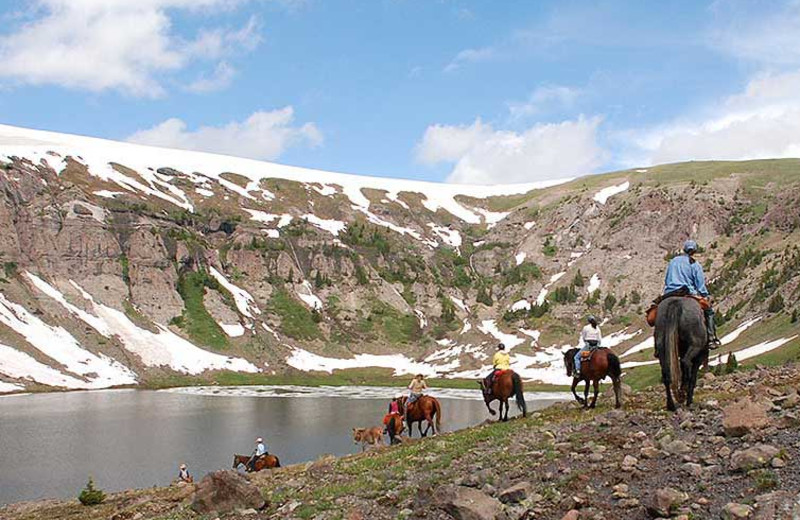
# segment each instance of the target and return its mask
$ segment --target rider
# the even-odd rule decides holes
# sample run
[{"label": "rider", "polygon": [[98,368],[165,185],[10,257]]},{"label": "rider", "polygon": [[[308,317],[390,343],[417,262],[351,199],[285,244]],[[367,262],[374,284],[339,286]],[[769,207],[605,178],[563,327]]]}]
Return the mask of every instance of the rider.
[{"label": "rider", "polygon": [[179,481],[189,483],[193,482],[193,479],[188,471],[186,464],[181,464],[179,470]]},{"label": "rider", "polygon": [[494,354],[492,362],[493,366],[492,370],[485,380],[484,388],[486,395],[490,394],[495,375],[499,371],[510,370],[510,355],[505,349],[505,345],[502,343],[498,344],[496,353]]},{"label": "rider", "polygon": [[398,393],[394,398],[389,404],[388,414],[397,414],[403,417],[404,413],[402,402],[403,393]]},{"label": "rider", "polygon": [[694,257],[698,249],[697,243],[693,240],[688,240],[684,243],[683,250],[685,254],[674,257],[669,263],[666,271],[663,295],[683,290],[688,290],[689,294],[703,297],[708,305],[704,312],[709,349],[716,349],[721,344],[716,335],[716,328],[714,320],[714,312],[711,306],[711,298],[706,286],[704,273],[701,265]]},{"label": "rider", "polygon": [[420,398],[428,387],[426,383],[422,374],[417,374],[412,380],[408,386],[409,391],[409,395],[408,404],[412,404]]},{"label": "rider", "polygon": [[262,456],[268,454],[267,449],[261,437],[256,438],[256,447],[254,450],[253,454],[247,464],[247,466],[251,471],[255,471],[255,462]]},{"label": "rider", "polygon": [[580,378],[581,360],[581,352],[597,349],[600,345],[602,340],[602,334],[596,318],[593,316],[588,316],[588,323],[582,330],[580,337],[583,346],[576,354],[574,358],[575,368],[573,375],[574,378]]}]

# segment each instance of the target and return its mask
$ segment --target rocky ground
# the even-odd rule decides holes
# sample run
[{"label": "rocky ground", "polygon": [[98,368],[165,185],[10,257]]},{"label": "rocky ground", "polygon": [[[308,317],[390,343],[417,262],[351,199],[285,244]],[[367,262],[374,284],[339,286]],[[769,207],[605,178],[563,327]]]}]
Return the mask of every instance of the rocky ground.
[{"label": "rocky ground", "polygon": [[6,520],[77,519],[147,520],[152,519],[385,519],[410,518],[479,520],[502,519],[568,519],[725,518],[783,519],[800,518],[800,396],[800,365],[776,368],[758,368],[721,377],[703,375],[694,409],[671,414],[664,411],[662,391],[657,388],[628,393],[623,410],[610,409],[612,399],[605,396],[597,410],[583,411],[574,403],[562,403],[528,418],[487,425],[345,458],[324,457],[314,462],[259,474],[249,480],[229,471],[217,472],[197,485],[125,492],[110,496],[103,505],[87,508],[74,501],[19,504],[0,509],[0,518]]}]

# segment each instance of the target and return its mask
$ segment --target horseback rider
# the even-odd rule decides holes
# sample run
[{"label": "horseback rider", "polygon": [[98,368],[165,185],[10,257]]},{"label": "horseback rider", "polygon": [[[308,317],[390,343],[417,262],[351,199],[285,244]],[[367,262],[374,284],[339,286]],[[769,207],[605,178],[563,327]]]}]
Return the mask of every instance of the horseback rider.
[{"label": "horseback rider", "polygon": [[714,319],[714,311],[711,305],[711,297],[706,286],[704,273],[701,265],[694,257],[698,249],[697,243],[693,240],[687,240],[683,247],[684,254],[674,257],[668,264],[665,277],[665,283],[662,298],[672,293],[679,293],[686,290],[690,295],[699,296],[705,300],[704,313],[708,342],[708,348],[712,350],[717,348],[721,343],[717,337]]},{"label": "horseback rider", "polygon": [[395,395],[394,399],[389,403],[388,414],[396,414],[402,417],[404,415],[404,411],[402,401],[403,394],[401,393]]},{"label": "horseback rider", "polygon": [[252,471],[255,471],[255,464],[258,459],[268,453],[265,445],[262,438],[258,437],[256,440],[256,446],[252,455],[246,466]]},{"label": "horseback rider", "polygon": [[492,363],[493,367],[489,375],[485,378],[484,391],[486,394],[490,394],[495,377],[498,371],[510,370],[510,354],[505,349],[505,345],[501,343],[497,345],[497,350],[493,357]]},{"label": "horseback rider", "polygon": [[574,359],[575,369],[573,373],[573,377],[580,380],[581,360],[581,353],[585,351],[590,351],[599,348],[602,340],[602,334],[596,318],[593,316],[589,316],[587,320],[588,324],[583,328],[580,337],[580,341],[583,343],[583,347],[576,353]]},{"label": "horseback rider", "polygon": [[409,394],[408,405],[410,405],[417,401],[419,398],[423,396],[424,390],[428,389],[428,387],[423,375],[424,374],[417,374],[412,380],[408,386]]}]

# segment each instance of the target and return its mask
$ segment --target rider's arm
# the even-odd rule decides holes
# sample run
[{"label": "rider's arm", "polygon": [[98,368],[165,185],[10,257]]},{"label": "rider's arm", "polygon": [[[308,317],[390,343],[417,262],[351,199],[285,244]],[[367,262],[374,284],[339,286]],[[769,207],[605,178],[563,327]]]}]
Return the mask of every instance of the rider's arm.
[{"label": "rider's arm", "polygon": [[694,278],[695,286],[698,292],[702,296],[707,297],[709,294],[706,284],[705,280],[705,276],[702,267],[699,262],[694,262],[692,265],[692,270]]}]

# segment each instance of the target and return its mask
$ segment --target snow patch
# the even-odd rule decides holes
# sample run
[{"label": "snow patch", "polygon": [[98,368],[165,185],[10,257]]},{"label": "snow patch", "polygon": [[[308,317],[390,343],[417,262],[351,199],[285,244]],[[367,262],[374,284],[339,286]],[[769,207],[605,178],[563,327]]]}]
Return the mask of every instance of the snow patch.
[{"label": "snow patch", "polygon": [[472,325],[471,324],[467,318],[466,317],[463,321],[463,327],[459,334],[464,334],[468,332],[472,329]]},{"label": "snow patch", "polygon": [[301,217],[313,225],[321,229],[330,233],[334,236],[338,236],[338,234],[344,230],[348,226],[345,222],[333,219],[323,219],[311,214],[306,214]]},{"label": "snow patch", "polygon": [[310,283],[305,279],[299,287],[298,285],[296,292],[299,298],[309,307],[316,310],[322,310],[323,306],[321,299],[314,294]]},{"label": "snow patch", "polygon": [[299,348],[294,348],[286,361],[288,365],[299,370],[307,372],[315,371],[331,373],[335,370],[342,370],[356,368],[374,367],[394,369],[395,376],[421,373],[427,377],[432,377],[450,371],[459,366],[458,359],[444,365],[432,365],[427,363],[415,361],[401,354],[385,355],[358,354],[350,359],[344,359],[324,357]]},{"label": "snow patch", "polygon": [[465,312],[469,312],[469,310],[463,300],[451,295],[449,297],[452,302],[462,311]]},{"label": "snow patch", "polygon": [[527,256],[525,252],[520,252],[515,255],[516,266],[517,265],[521,265],[524,261],[526,257]]},{"label": "snow patch", "polygon": [[525,299],[521,299],[513,304],[510,308],[511,311],[514,312],[525,310],[530,310],[531,306],[530,302]]},{"label": "snow patch", "polygon": [[275,220],[279,218],[279,215],[271,214],[267,213],[263,211],[246,208],[241,208],[247,212],[251,215],[250,219],[257,222],[268,224]]},{"label": "snow patch", "polygon": [[256,305],[253,297],[246,291],[231,283],[218,271],[212,265],[208,268],[213,277],[228,291],[232,294],[236,306],[240,313],[249,318],[253,318],[253,314],[260,314],[261,312]]},{"label": "snow patch", "polygon": [[[737,361],[740,362],[774,350],[787,343],[796,339],[799,335],[795,335],[790,337],[767,341],[733,352]],[[726,364],[730,355],[729,353],[709,361],[709,365]]]},{"label": "snow patch", "polygon": [[629,189],[630,185],[629,181],[626,181],[621,184],[604,188],[598,192],[594,195],[593,199],[599,203],[604,205],[610,197],[621,193]]},{"label": "snow patch", "polygon": [[113,191],[105,190],[99,190],[92,193],[95,195],[106,198],[113,198],[118,195],[122,195],[124,193],[122,192]]},{"label": "snow patch", "polygon": [[199,187],[195,187],[195,192],[205,197],[210,197],[214,196],[214,192],[211,190],[205,188]]},{"label": "snow patch", "polygon": [[642,342],[632,347],[622,354],[620,357],[623,358],[628,356],[654,347],[654,339],[652,335]]},{"label": "snow patch", "polygon": [[244,327],[240,323],[232,324],[218,323],[224,332],[230,337],[239,337],[244,335],[245,331]]},{"label": "snow patch", "polygon": [[536,224],[535,221],[531,221],[524,223],[523,228],[524,226],[524,229],[528,230],[532,229],[535,225]]},{"label": "snow patch", "polygon": [[587,288],[587,292],[590,294],[594,293],[595,291],[599,289],[600,285],[600,279],[597,273],[593,274],[590,280]]},{"label": "snow patch", "polygon": [[544,305],[545,301],[549,291],[547,288],[542,288],[537,296],[536,302],[537,306],[541,306]]},{"label": "snow patch", "polygon": [[8,383],[0,381],[0,394],[21,391],[25,390],[24,387],[16,384]]},{"label": "snow patch", "polygon": [[727,334],[720,339],[721,343],[724,345],[731,343],[737,339],[743,332],[756,323],[762,319],[762,317],[756,317],[742,323],[733,331]]},{"label": "snow patch", "polygon": [[429,223],[428,225],[434,233],[442,239],[444,243],[445,243],[456,249],[460,247],[462,243],[462,238],[460,233],[456,230],[435,225],[436,224]]},{"label": "snow patch", "polygon": [[38,361],[28,354],[8,346],[0,344],[0,373],[13,379],[28,380],[49,386],[71,389],[86,389],[93,388],[92,384],[64,374],[53,368]]},{"label": "snow patch", "polygon": [[508,350],[512,349],[516,346],[524,342],[524,340],[513,334],[504,333],[498,329],[495,320],[484,320],[478,328],[478,330],[495,338],[505,345]]}]

